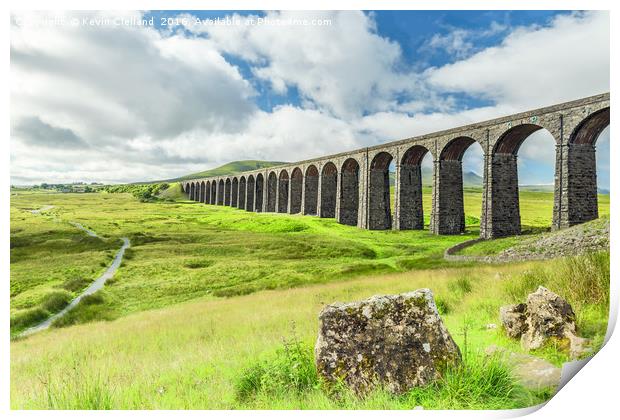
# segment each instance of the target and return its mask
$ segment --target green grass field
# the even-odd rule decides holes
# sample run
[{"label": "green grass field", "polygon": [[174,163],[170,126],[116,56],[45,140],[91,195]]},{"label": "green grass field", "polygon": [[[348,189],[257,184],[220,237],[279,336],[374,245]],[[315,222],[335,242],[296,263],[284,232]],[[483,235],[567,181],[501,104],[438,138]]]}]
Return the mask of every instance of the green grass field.
[{"label": "green grass field", "polygon": [[[477,236],[481,192],[467,189],[465,201],[469,233],[456,236],[434,236],[425,231],[394,232],[366,231],[313,217],[250,213],[239,210],[184,201],[142,203],[128,194],[34,194],[18,192],[11,196],[11,331],[13,335],[55,310],[60,303],[74,296],[110,262],[124,235],[133,243],[117,275],[101,291],[68,314],[56,328],[11,343],[11,405],[15,408],[410,408],[420,404],[427,408],[501,408],[526,406],[545,401],[550,391],[536,393],[517,386],[504,367],[489,368],[480,357],[486,345],[497,344],[519,351],[518,342],[506,339],[501,329],[487,330],[485,324],[497,323],[499,305],[520,301],[541,283],[566,297],[576,310],[581,333],[599,346],[605,333],[608,309],[609,253],[571,259],[495,266],[449,264],[441,258],[446,247]],[[464,372],[449,374],[437,389],[419,390],[398,398],[378,391],[366,399],[331,398],[312,375],[310,352],[317,333],[319,310],[327,303],[365,298],[374,294],[407,291],[430,286],[450,332],[469,358]],[[539,229],[550,225],[552,202],[543,192],[521,194],[523,225]],[[536,353],[558,365],[567,359],[561,349],[549,347]],[[88,237],[67,223],[74,220],[104,236],[103,240]],[[292,365],[282,344],[293,342],[300,355]],[[272,381],[247,379],[265,370]],[[36,216],[28,211],[48,205],[55,207]],[[181,198],[175,185],[166,198]],[[608,214],[608,201],[601,200],[601,214]],[[427,193],[424,204],[429,215],[430,199]],[[578,285],[567,280],[584,278]]]}]

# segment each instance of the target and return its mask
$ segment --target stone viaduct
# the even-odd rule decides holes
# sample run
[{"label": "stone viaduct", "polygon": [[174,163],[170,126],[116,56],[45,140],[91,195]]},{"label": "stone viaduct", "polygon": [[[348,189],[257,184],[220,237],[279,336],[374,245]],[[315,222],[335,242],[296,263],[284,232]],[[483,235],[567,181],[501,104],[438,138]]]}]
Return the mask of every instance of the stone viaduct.
[{"label": "stone viaduct", "polygon": [[[487,239],[519,234],[521,230],[518,187],[517,154],[523,141],[534,132],[546,128],[556,140],[554,204],[552,228],[560,229],[598,218],[595,143],[602,130],[610,124],[610,94],[606,93],[487,121],[347,152],[238,174],[183,181],[182,187],[192,200],[208,204],[231,206],[249,211],[313,215],[324,218],[334,218],[340,223],[374,230],[397,229],[424,229],[421,163],[427,152],[433,157],[432,202],[430,218],[430,231],[436,234],[459,234],[465,230],[462,159],[467,148],[476,142],[482,147],[484,158],[482,208],[480,222],[480,236]],[[390,196],[389,167],[393,161],[395,165],[394,203],[391,209]]]}]

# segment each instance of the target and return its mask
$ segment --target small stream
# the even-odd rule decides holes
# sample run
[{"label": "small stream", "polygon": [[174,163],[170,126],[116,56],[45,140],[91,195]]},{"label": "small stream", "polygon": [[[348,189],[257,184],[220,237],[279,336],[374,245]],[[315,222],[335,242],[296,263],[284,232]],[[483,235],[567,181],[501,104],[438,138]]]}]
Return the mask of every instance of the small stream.
[{"label": "small stream", "polygon": [[[18,336],[22,337],[27,336],[49,328],[54,321],[62,317],[76,306],[85,297],[93,294],[105,286],[106,281],[113,277],[117,270],[120,266],[125,250],[130,247],[130,242],[128,238],[122,237],[123,244],[116,254],[113,261],[103,274],[93,281],[80,295],[75,298],[64,308],[59,312],[53,315],[44,321],[37,325],[27,329]],[[88,235],[94,237],[99,237],[95,232],[86,228],[78,222],[70,222],[70,224],[83,231]],[[40,209],[30,211],[34,214],[38,214],[53,207],[54,206],[46,206]]]}]

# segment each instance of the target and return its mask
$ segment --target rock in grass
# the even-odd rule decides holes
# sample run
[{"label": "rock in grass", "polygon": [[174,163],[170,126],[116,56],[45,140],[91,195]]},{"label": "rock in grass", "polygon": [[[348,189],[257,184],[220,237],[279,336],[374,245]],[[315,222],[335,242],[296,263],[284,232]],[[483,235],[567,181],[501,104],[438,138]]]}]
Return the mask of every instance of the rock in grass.
[{"label": "rock in grass", "polygon": [[526,304],[517,304],[515,305],[508,305],[500,308],[500,319],[508,336],[512,338],[520,338],[526,329],[526,320],[525,316]]},{"label": "rock in grass", "polygon": [[535,350],[540,348],[550,340],[555,340],[557,344],[564,345],[569,351],[571,357],[576,358],[588,351],[588,340],[577,336],[575,322],[575,314],[570,304],[563,298],[540,285],[536,292],[529,294],[526,303],[508,306],[500,308],[500,317],[508,335],[513,338],[521,338],[521,345],[526,350]]},{"label": "rock in grass", "polygon": [[374,296],[366,300],[352,303],[338,303],[326,306],[319,315],[320,322],[319,333],[315,349],[315,359],[318,373],[330,384],[343,383],[361,396],[379,384],[395,394],[402,394],[413,387],[426,385],[439,377],[447,365],[460,363],[461,355],[458,347],[441,321],[430,289],[421,289],[416,291],[398,295]]}]

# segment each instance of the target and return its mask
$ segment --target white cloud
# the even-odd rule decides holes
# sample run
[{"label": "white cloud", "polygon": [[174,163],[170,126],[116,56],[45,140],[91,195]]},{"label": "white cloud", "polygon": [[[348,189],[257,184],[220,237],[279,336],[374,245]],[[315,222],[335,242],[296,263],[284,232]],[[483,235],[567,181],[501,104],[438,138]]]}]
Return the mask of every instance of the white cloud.
[{"label": "white cloud", "polygon": [[[173,177],[209,168],[234,160],[255,159],[295,161],[445,129],[517,112],[530,107],[607,91],[609,75],[608,13],[575,14],[558,18],[545,27],[516,28],[499,46],[489,48],[449,65],[419,74],[403,66],[400,45],[377,34],[372,16],[357,12],[317,12],[303,16],[332,19],[332,27],[301,27],[189,26],[190,33],[161,33],[149,28],[11,27],[11,175],[14,182],[54,182],[89,181],[122,182]],[[268,112],[256,107],[256,80],[245,80],[237,67],[226,61],[226,53],[249,62],[255,78],[282,92],[294,87],[301,95],[301,105],[281,105]],[[448,91],[489,98],[494,104],[462,111]],[[524,160],[553,161],[553,150],[541,154],[535,137],[525,141],[519,156]],[[480,173],[482,152],[473,148],[464,157],[464,168]],[[299,16],[299,12],[269,12],[269,18]],[[31,137],[45,131],[45,138]]]},{"label": "white cloud", "polygon": [[449,92],[461,92],[510,105],[517,109],[525,109],[574,99],[604,92],[609,90],[609,14],[605,12],[588,12],[557,16],[549,26],[518,27],[507,36],[499,46],[488,48],[464,60],[439,68],[426,71],[429,82],[437,88]]},{"label": "white cloud", "polygon": [[[284,11],[267,13],[265,18],[273,20],[297,18],[330,20],[331,26],[291,26],[284,28],[273,25],[204,26],[188,25],[188,30],[207,35],[224,52],[238,56],[250,62],[256,77],[268,81],[276,92],[283,93],[289,88],[296,88],[302,96],[311,100],[314,105],[342,118],[353,118],[367,112],[394,110],[399,107],[394,98],[399,92],[424,98],[425,90],[417,74],[401,69],[402,52],[399,44],[377,34],[374,20],[368,15],[361,12],[340,11],[309,12]],[[244,17],[236,16],[239,20],[257,19],[257,16]]]}]

